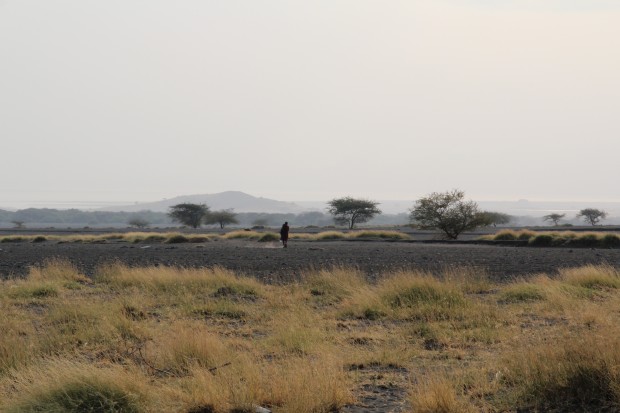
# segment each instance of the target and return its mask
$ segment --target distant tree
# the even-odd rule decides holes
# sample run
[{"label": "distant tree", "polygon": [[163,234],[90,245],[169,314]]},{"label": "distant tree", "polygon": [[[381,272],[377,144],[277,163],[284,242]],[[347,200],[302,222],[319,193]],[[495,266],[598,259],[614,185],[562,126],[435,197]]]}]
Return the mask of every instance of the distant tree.
[{"label": "distant tree", "polygon": [[329,207],[327,209],[329,213],[333,216],[335,223],[343,225],[347,225],[349,229],[353,229],[356,224],[366,222],[382,212],[377,208],[378,202],[362,199],[357,199],[350,197],[344,197],[335,199],[328,202]]},{"label": "distant tree", "polygon": [[607,212],[597,209],[591,208],[587,208],[579,211],[579,213],[575,216],[578,218],[583,218],[585,222],[590,223],[593,227],[602,220],[604,220],[607,216]]},{"label": "distant tree", "polygon": [[198,228],[207,214],[208,214],[209,208],[204,204],[181,203],[176,205],[171,206],[168,214],[172,219],[172,220],[194,228]]},{"label": "distant tree", "polygon": [[18,220],[12,220],[11,223],[13,223],[15,228],[19,229],[24,228],[24,221]]},{"label": "distant tree", "polygon": [[438,229],[442,231],[448,239],[457,239],[462,232],[467,230],[471,230],[484,225],[484,218],[478,210],[478,205],[473,201],[464,201],[464,192],[459,190],[453,190],[448,192],[438,193],[433,193],[416,201],[413,207],[410,211],[410,222],[423,229]]},{"label": "distant tree", "polygon": [[262,226],[267,226],[269,222],[270,221],[266,218],[259,218],[253,220],[252,223],[253,226],[261,227]]},{"label": "distant tree", "polygon": [[543,216],[543,221],[548,221],[552,222],[554,226],[558,226],[561,219],[562,220],[566,215],[567,214],[563,214],[554,213],[547,215]]},{"label": "distant tree", "polygon": [[133,217],[128,220],[127,223],[129,226],[134,227],[141,229],[143,229],[149,226],[150,222],[143,218],[139,217]]},{"label": "distant tree", "polygon": [[499,212],[489,211],[483,211],[479,213],[480,225],[483,226],[490,226],[497,227],[497,225],[506,225],[510,223],[513,217],[508,214],[503,213]]},{"label": "distant tree", "polygon": [[215,211],[207,213],[204,220],[205,224],[219,224],[222,230],[226,225],[231,224],[237,224],[238,222],[236,215],[232,210],[222,210],[218,211]]}]

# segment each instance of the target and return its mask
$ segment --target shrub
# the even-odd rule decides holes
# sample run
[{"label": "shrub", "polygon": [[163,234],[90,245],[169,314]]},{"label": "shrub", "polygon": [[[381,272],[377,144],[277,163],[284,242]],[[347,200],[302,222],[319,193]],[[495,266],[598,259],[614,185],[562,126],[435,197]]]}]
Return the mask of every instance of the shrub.
[{"label": "shrub", "polygon": [[37,236],[33,238],[31,242],[33,243],[37,243],[44,242],[48,239],[44,236]]}]

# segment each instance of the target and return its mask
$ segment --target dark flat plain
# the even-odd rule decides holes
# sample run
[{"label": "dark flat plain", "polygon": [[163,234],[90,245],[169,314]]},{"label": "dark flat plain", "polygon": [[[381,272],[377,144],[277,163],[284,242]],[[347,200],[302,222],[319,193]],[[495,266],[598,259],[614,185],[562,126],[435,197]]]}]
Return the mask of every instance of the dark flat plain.
[{"label": "dark flat plain", "polygon": [[378,241],[357,242],[345,241],[290,241],[287,250],[277,243],[259,243],[255,241],[220,240],[197,244],[140,244],[118,243],[94,244],[45,242],[39,243],[0,243],[0,277],[21,276],[27,273],[29,267],[39,265],[51,258],[65,259],[73,263],[87,275],[92,275],[97,266],[116,261],[132,266],[169,266],[195,268],[219,266],[269,282],[284,283],[292,281],[309,269],[342,266],[359,268],[372,279],[380,278],[384,274],[401,269],[415,269],[436,272],[447,267],[468,266],[487,270],[494,279],[501,280],[543,272],[553,274],[558,268],[582,266],[588,264],[608,264],[620,268],[620,249],[542,248],[486,245],[405,243]]}]

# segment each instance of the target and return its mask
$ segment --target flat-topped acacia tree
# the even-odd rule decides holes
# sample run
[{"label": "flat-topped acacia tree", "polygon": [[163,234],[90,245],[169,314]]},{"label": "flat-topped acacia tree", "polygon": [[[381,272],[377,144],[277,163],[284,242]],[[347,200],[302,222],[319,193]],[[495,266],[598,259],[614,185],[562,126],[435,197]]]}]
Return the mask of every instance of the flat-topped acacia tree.
[{"label": "flat-topped acacia tree", "polygon": [[335,198],[328,202],[328,212],[333,216],[336,223],[342,225],[347,225],[349,229],[353,229],[356,224],[363,223],[368,221],[377,215],[381,214],[381,210],[376,207],[380,204],[374,201],[363,199],[358,199],[350,197]]},{"label": "flat-topped acacia tree", "polygon": [[183,203],[171,206],[168,214],[172,219],[172,220],[194,228],[198,228],[202,224],[203,220],[209,211],[209,207],[204,204]]}]

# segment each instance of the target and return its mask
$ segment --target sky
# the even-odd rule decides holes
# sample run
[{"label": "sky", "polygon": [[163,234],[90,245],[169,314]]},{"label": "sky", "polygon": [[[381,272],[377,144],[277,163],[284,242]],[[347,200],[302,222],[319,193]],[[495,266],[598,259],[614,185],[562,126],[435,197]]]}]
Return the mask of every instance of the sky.
[{"label": "sky", "polygon": [[261,0],[105,0],[0,0],[0,206],[81,202],[95,204],[148,201],[182,195],[236,190],[280,200],[324,200],[347,195],[372,199],[414,200],[431,192],[460,188],[475,200],[619,201],[620,107],[620,3],[616,0]]}]

